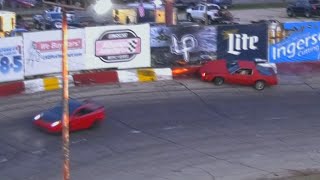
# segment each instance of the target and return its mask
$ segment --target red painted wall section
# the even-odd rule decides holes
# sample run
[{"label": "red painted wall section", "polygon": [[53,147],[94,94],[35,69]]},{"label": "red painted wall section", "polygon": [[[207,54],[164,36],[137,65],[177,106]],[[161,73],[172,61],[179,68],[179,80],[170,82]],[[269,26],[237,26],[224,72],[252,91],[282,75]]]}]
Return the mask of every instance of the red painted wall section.
[{"label": "red painted wall section", "polygon": [[74,82],[76,86],[94,84],[104,84],[117,83],[119,82],[118,77],[117,71],[106,71],[104,72],[96,72],[80,74],[74,74],[73,76]]},{"label": "red painted wall section", "polygon": [[23,81],[19,81],[17,82],[12,82],[0,84],[0,96],[7,96],[16,94],[20,94],[24,92],[25,91],[25,87]]}]

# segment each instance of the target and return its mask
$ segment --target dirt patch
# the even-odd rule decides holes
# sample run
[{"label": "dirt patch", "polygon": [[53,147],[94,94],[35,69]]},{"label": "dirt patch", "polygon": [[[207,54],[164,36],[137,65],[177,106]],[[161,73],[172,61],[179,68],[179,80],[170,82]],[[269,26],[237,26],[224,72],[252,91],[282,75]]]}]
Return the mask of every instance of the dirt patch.
[{"label": "dirt patch", "polygon": [[306,169],[308,170],[288,170],[289,175],[285,177],[266,178],[260,178],[256,180],[319,180],[320,178],[320,171],[318,170]]}]

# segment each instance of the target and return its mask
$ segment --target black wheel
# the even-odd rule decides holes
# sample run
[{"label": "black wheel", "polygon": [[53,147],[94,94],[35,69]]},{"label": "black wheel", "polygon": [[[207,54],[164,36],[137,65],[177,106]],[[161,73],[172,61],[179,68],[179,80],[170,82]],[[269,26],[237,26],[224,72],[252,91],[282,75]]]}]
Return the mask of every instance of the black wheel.
[{"label": "black wheel", "polygon": [[265,82],[260,80],[258,82],[257,80],[254,86],[255,89],[261,91],[259,90],[263,90],[265,87]]},{"label": "black wheel", "polygon": [[41,28],[39,23],[34,23],[35,29],[40,30],[40,28]]},{"label": "black wheel", "polygon": [[293,17],[294,16],[294,12],[290,9],[287,10],[287,14],[289,17]]},{"label": "black wheel", "polygon": [[41,30],[46,30],[46,25],[45,24],[41,24],[40,27]]},{"label": "black wheel", "polygon": [[224,79],[221,77],[217,77],[213,79],[215,80],[213,81],[215,85],[219,86],[223,84],[224,83]]},{"label": "black wheel", "polygon": [[219,22],[215,19],[212,19],[209,15],[208,20],[209,25],[217,24]]},{"label": "black wheel", "polygon": [[310,11],[306,10],[308,11],[304,11],[306,12],[304,13],[305,17],[310,18],[311,16],[311,15]]},{"label": "black wheel", "polygon": [[193,22],[193,18],[192,18],[191,14],[188,13],[187,15],[187,19],[189,22]]},{"label": "black wheel", "polygon": [[99,127],[101,122],[100,120],[95,120],[93,124],[91,125],[90,129],[95,129]]}]

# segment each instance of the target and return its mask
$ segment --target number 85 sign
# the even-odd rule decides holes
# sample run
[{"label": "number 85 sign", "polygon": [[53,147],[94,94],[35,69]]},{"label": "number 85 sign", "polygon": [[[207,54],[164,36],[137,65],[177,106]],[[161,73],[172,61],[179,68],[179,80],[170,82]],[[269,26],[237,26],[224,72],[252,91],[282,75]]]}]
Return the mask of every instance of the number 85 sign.
[{"label": "number 85 sign", "polygon": [[3,56],[1,57],[0,55],[0,73],[4,75],[9,74],[11,72],[17,73],[22,71],[23,70],[22,61],[21,55],[17,55],[12,57]]},{"label": "number 85 sign", "polygon": [[0,41],[0,83],[3,82],[13,81],[20,80],[24,79],[24,68],[23,55],[21,52],[21,47],[23,47],[22,38],[23,37],[10,37],[8,38],[1,38]]}]

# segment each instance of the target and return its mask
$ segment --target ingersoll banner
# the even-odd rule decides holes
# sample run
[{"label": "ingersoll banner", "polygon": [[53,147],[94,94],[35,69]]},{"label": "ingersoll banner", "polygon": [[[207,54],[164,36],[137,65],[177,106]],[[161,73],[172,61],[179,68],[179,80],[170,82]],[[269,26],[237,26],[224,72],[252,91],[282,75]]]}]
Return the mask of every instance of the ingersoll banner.
[{"label": "ingersoll banner", "polygon": [[218,30],[217,45],[218,49],[217,53],[218,59],[234,60],[238,59],[247,60],[253,60],[257,58],[263,59],[267,59],[268,42],[268,38],[267,33],[268,28],[267,24],[261,23],[256,24],[242,25],[230,25],[218,26]]},{"label": "ingersoll banner", "polygon": [[[289,22],[291,23],[278,24],[277,30],[274,36],[269,36],[269,61],[274,63],[291,62],[299,62],[318,61],[320,58],[320,22]],[[272,30],[270,26],[268,31]]]}]

